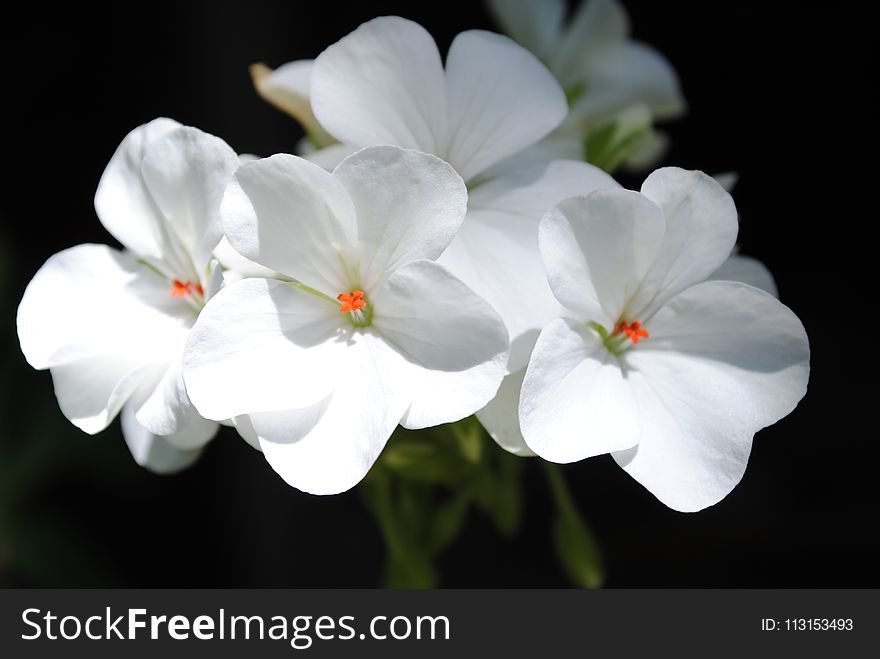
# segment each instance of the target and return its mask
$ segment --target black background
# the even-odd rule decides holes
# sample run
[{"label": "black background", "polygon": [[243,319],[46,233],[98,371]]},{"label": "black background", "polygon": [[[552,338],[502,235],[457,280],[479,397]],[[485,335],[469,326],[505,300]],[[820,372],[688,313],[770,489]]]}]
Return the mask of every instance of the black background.
[{"label": "black background", "polygon": [[[265,155],[293,149],[301,133],[295,123],[260,100],[252,89],[246,67],[257,60],[273,65],[309,57],[375,15],[398,14],[417,20],[432,32],[443,50],[459,30],[493,25],[479,3],[345,2],[249,2],[54,4],[37,2],[4,13],[2,31],[2,192],[0,198],[0,584],[26,586],[377,586],[384,548],[356,493],[320,499],[288,488],[252,449],[225,430],[195,468],[173,478],[154,477],[131,461],[116,424],[97,437],[88,437],[66,422],[57,408],[49,375],[30,370],[19,352],[14,326],[14,310],[30,277],[50,254],[77,243],[113,241],[98,223],[91,203],[100,174],[121,138],[135,126],[163,114],[223,137],[238,151]],[[605,456],[565,468],[580,505],[604,545],[610,586],[879,586],[875,465],[879,456],[873,413],[876,407],[874,303],[874,181],[877,153],[874,61],[867,16],[844,3],[628,3],[635,34],[667,55],[679,73],[691,113],[668,127],[674,147],[664,162],[714,173],[734,169],[741,174],[734,196],[742,217],[742,250],[765,261],[776,276],[782,298],[803,319],[813,350],[810,392],[791,416],[758,434],[745,478],[729,497],[708,511],[687,515],[668,510]],[[439,561],[446,586],[565,586],[547,537],[550,502],[537,464],[526,469],[528,500],[523,534],[505,541],[475,512],[462,537]]]}]

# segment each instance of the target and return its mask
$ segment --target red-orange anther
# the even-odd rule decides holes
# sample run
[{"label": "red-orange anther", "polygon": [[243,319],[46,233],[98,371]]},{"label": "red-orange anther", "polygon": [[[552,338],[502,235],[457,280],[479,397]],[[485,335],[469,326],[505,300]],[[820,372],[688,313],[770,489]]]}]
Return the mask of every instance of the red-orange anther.
[{"label": "red-orange anther", "polygon": [[362,309],[366,306],[366,302],[364,299],[364,292],[361,290],[357,290],[349,293],[344,293],[337,296],[337,298],[341,303],[339,310],[340,312],[347,313]]},{"label": "red-orange anther", "polygon": [[191,282],[191,281],[182,282],[181,280],[175,279],[172,282],[171,296],[177,298],[184,298],[196,292],[199,296],[204,296],[204,290],[201,284]]},{"label": "red-orange anther", "polygon": [[613,335],[623,334],[635,344],[638,344],[642,337],[646,339],[650,336],[647,330],[643,329],[642,323],[638,321],[634,321],[631,323],[621,320],[616,325],[613,332]]}]

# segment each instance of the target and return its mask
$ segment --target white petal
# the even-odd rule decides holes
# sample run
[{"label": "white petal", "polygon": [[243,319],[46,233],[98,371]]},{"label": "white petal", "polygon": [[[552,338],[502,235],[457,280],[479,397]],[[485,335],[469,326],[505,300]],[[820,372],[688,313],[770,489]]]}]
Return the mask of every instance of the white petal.
[{"label": "white petal", "polygon": [[246,258],[234,250],[224,235],[214,252],[215,256],[219,261],[225,271],[223,275],[225,281],[236,281],[246,278],[261,278],[268,279],[279,278],[283,277],[274,271]]},{"label": "white petal", "polygon": [[[580,129],[566,121],[556,129],[533,145],[505,159],[481,173],[476,182],[472,184],[471,188],[475,194],[479,194],[485,181],[489,181],[532,166],[548,166],[552,161],[561,160],[582,163],[584,159],[584,145]],[[610,176],[597,168],[597,170],[611,180]],[[614,182],[609,187],[617,187],[618,183]]]},{"label": "white petal", "polygon": [[573,160],[556,160],[525,163],[517,156],[505,161],[506,166],[503,172],[493,169],[493,178],[470,191],[469,209],[539,219],[554,205],[565,199],[606,188],[620,188],[619,184],[609,175],[600,169],[587,163]]},{"label": "white petal", "polygon": [[550,55],[557,46],[566,12],[566,3],[562,0],[489,0],[487,6],[503,31],[546,62]]},{"label": "white petal", "polygon": [[405,367],[403,359],[380,338],[369,331],[355,333],[345,352],[344,375],[329,398],[308,408],[286,412],[251,414],[250,418],[266,458],[275,471],[289,484],[303,491],[315,494],[336,494],[350,489],[364,477],[381,452],[407,406]]},{"label": "white petal", "polygon": [[439,262],[490,304],[504,321],[512,343],[510,371],[524,367],[541,325],[562,314],[563,310],[550,291],[536,245],[537,222],[519,217],[502,217],[489,213],[469,212],[460,232]]},{"label": "white petal", "polygon": [[594,59],[605,51],[623,43],[629,33],[629,22],[627,14],[621,4],[615,0],[586,0],[580,4],[556,49],[550,65],[555,74],[567,85],[584,80],[585,75]]},{"label": "white petal", "polygon": [[169,438],[156,435],[150,432],[137,422],[132,406],[127,405],[122,409],[121,419],[123,436],[136,463],[157,474],[173,474],[188,468],[200,457],[202,449],[180,449],[170,442]]},{"label": "white petal", "polygon": [[365,23],[353,32],[325,50],[316,60],[312,75],[311,101],[314,112],[319,121],[331,134],[342,142],[360,146],[390,144],[441,155],[446,142],[446,88],[441,59],[434,40],[426,30],[414,22],[397,17],[380,17]]},{"label": "white petal", "polygon": [[634,103],[645,103],[655,119],[671,119],[685,113],[686,105],[676,73],[666,58],[648,45],[639,42],[627,41],[598,52],[590,61],[586,72],[587,82],[587,91],[578,101],[574,110],[577,114],[597,120]]},{"label": "white petal", "polygon": [[97,356],[119,356],[140,366],[169,360],[169,346],[176,346],[194,318],[194,314],[185,302],[171,297],[169,283],[138,262],[134,255],[101,245],[86,244],[67,249],[49,258],[28,285],[18,310],[17,325],[22,351],[32,367],[42,369]]},{"label": "white petal", "polygon": [[254,429],[250,419],[247,415],[244,415],[235,417],[231,420],[232,424],[236,429],[241,437],[252,447],[258,451],[262,452],[259,439]]},{"label": "white petal", "polygon": [[83,431],[93,435],[101,431],[110,424],[125,403],[135,392],[143,379],[149,376],[149,367],[142,366],[136,358],[104,355],[53,366],[50,370],[59,407],[66,418]]},{"label": "white petal", "polygon": [[541,221],[539,233],[540,246],[551,288],[559,301],[585,322],[598,322],[609,331],[622,315],[628,299],[638,290],[642,280],[654,261],[663,238],[664,224],[661,210],[639,193],[618,189],[597,191],[586,196],[566,200],[550,211]]},{"label": "white petal", "polygon": [[359,242],[361,249],[361,286],[374,290],[382,278],[405,263],[420,259],[437,259],[453,239],[465,216],[467,205],[467,190],[461,178],[450,165],[434,156],[390,146],[365,148],[349,157],[335,170],[334,175],[345,186],[356,210]]},{"label": "white petal", "polygon": [[650,314],[667,300],[692,285],[705,280],[727,259],[734,247],[738,230],[737,212],[731,196],[713,178],[701,172],[669,167],[657,170],[649,175],[642,186],[641,192],[664,210],[666,229],[657,257],[637,294],[629,305],[634,318],[640,318]]},{"label": "white petal", "polygon": [[31,365],[37,368],[51,368],[59,405],[67,418],[86,432],[95,433],[105,428],[136,389],[154,374],[156,365],[167,362],[184,338],[195,313],[183,301],[172,298],[168,282],[138,262],[132,254],[97,245],[81,245],[52,256],[29,284],[18,310],[17,325],[22,350]]},{"label": "white petal", "polygon": [[313,113],[310,101],[311,76],[314,60],[297,60],[283,65],[274,70],[263,64],[255,64],[250,67],[250,72],[254,85],[261,97],[282,111],[294,117],[303,127],[312,143],[316,145],[332,144],[333,140],[318,122]]},{"label": "white petal", "polygon": [[195,449],[205,445],[217,432],[217,423],[201,417],[190,401],[182,377],[181,355],[179,353],[166,368],[158,382],[148,381],[143,384],[132,398],[130,405],[136,412],[136,421],[153,434],[163,436],[173,445],[181,449]]},{"label": "white petal", "polygon": [[727,192],[732,194],[734,189],[739,181],[739,173],[736,171],[726,171],[713,175],[713,177]]},{"label": "white petal", "polygon": [[343,264],[344,256],[350,254],[356,239],[357,231],[354,208],[346,190],[336,178],[318,166],[296,156],[279,154],[241,165],[227,190],[221,206],[221,215],[225,232],[233,248],[246,258],[333,296],[352,284]]},{"label": "white petal", "polygon": [[339,377],[344,377],[345,327],[352,328],[334,302],[300,290],[290,283],[260,279],[246,279],[227,286],[208,302],[190,333],[183,360],[186,389],[195,407],[204,417],[218,421],[253,412],[296,409],[308,406],[327,397]]},{"label": "white petal", "polygon": [[216,294],[222,287],[224,283],[224,273],[220,263],[216,258],[212,258],[208,265],[206,277],[204,279],[204,294],[205,300],[208,300]]},{"label": "white petal", "polygon": [[510,168],[506,173],[477,187],[470,194],[468,215],[459,233],[439,261],[479,295],[488,301],[503,318],[513,344],[510,369],[517,370],[524,367],[538,332],[551,320],[560,316],[562,309],[550,290],[538,247],[538,221],[548,209],[563,199],[605,187],[618,186],[611,177],[585,162],[553,161],[519,168]]},{"label": "white petal", "polygon": [[273,70],[262,64],[251,65],[250,71],[252,79],[257,90],[263,98],[280,109],[292,115],[302,123],[310,113],[310,104],[309,100],[311,76],[314,60],[297,60],[285,64]]},{"label": "white petal", "polygon": [[[142,165],[143,179],[166,221],[163,225],[173,246],[191,259],[197,275],[201,278],[213,252],[223,234],[219,219],[219,206],[224,192],[239,164],[239,157],[223,140],[191,127],[180,127],[147,145]],[[180,276],[185,273],[173,273]]]},{"label": "white petal", "polygon": [[625,354],[630,376],[641,410],[644,432],[637,448],[614,457],[630,474],[669,507],[682,511],[696,511],[719,502],[740,481],[746,466],[754,433],[788,415],[805,393],[809,372],[809,343],[802,325],[795,315],[772,296],[743,284],[731,282],[707,282],[690,288],[666,304],[651,321],[651,338]]},{"label": "white petal", "polygon": [[163,437],[169,444],[181,450],[196,450],[204,446],[214,438],[219,428],[219,423],[205,419],[195,412],[178,421],[177,429],[174,433]]},{"label": "white petal", "polygon": [[495,394],[505,373],[509,345],[507,333],[502,321],[490,306],[442,267],[430,261],[415,261],[396,271],[376,295],[373,323],[375,329],[398,349],[408,362],[407,394],[411,404],[400,424],[415,429],[459,420],[483,407]]},{"label": "white petal", "polygon": [[708,279],[713,280],[736,281],[745,283],[760,289],[778,298],[778,290],[772,275],[765,265],[755,258],[734,254],[727,259]]},{"label": "white petal", "polygon": [[562,122],[568,110],[564,93],[555,78],[536,57],[507,37],[480,30],[472,30],[458,34],[452,44],[446,61],[450,140],[446,152],[435,152],[450,162],[466,181],[507,157],[537,142]]},{"label": "white petal", "polygon": [[635,402],[618,359],[605,349],[596,333],[568,319],[557,319],[542,331],[534,350],[522,386],[519,415],[522,433],[528,446],[538,455],[553,462],[567,463],[602,454],[629,448],[638,443],[641,430]]},{"label": "white petal", "polygon": [[670,138],[665,132],[649,127],[643,135],[639,137],[632,153],[629,154],[621,164],[624,169],[632,173],[642,172],[652,169],[665,155],[670,147]]},{"label": "white petal", "polygon": [[307,152],[301,153],[302,157],[318,165],[327,171],[331,172],[346,158],[361,148],[348,144],[333,144],[322,148]]},{"label": "white petal", "polygon": [[107,230],[124,246],[143,256],[158,258],[162,256],[159,228],[161,220],[158,209],[143,181],[141,166],[146,150],[150,144],[180,126],[175,120],[160,118],[134,129],[126,136],[113,155],[104,172],[98,185],[95,197],[95,206],[99,219]]},{"label": "white petal", "polygon": [[519,413],[520,393],[526,370],[524,368],[505,377],[495,397],[481,410],[476,413],[478,419],[496,443],[504,449],[516,455],[523,457],[532,457],[536,455],[528,446],[523,438],[519,423]]}]

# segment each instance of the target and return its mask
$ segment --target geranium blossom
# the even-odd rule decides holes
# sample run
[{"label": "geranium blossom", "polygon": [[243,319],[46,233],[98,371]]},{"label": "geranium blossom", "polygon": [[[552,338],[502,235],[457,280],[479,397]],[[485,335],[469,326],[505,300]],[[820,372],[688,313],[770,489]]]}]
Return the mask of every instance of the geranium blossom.
[{"label": "geranium blossom", "polygon": [[[519,423],[519,413],[520,393],[525,373],[524,367],[506,376],[494,399],[484,408],[477,413],[477,417],[493,439],[504,449],[514,454],[525,457],[534,457],[535,453],[528,447],[522,435]],[[764,264],[754,258],[740,254],[735,246],[733,252],[716,271],[709,275],[708,280],[735,281],[745,283],[765,291],[774,296],[778,296],[777,288],[772,275]],[[729,193],[736,181],[736,174],[714,177]]]},{"label": "geranium blossom", "polygon": [[52,256],[29,283],[19,308],[17,322],[22,351],[32,367],[51,370],[59,405],[66,418],[91,435],[105,429],[122,408],[124,434],[137,462],[157,471],[172,471],[190,464],[216,432],[217,423],[203,419],[189,402],[181,377],[181,356],[188,332],[203,305],[219,287],[221,272],[212,261],[212,251],[220,239],[219,207],[222,194],[239,162],[235,152],[220,139],[168,119],[157,119],[132,131],[119,146],[103,174],[96,193],[95,208],[104,227],[126,248],[122,251],[96,244],[78,245]]},{"label": "geranium blossom", "polygon": [[635,167],[649,167],[665,149],[666,137],[652,129],[654,121],[672,119],[684,113],[685,104],[675,71],[666,59],[649,45],[629,38],[629,19],[623,6],[615,0],[583,0],[567,22],[565,0],[489,0],[488,5],[504,31],[538,56],[550,69],[565,89],[570,103],[570,112],[564,124],[547,140],[559,153],[577,157],[584,152],[584,138],[594,137],[585,144],[588,159],[610,170],[625,160]]},{"label": "geranium blossom", "polygon": [[520,411],[522,433],[529,448],[548,460],[564,463],[610,452],[620,465],[665,504],[680,511],[697,511],[722,499],[742,478],[755,432],[789,414],[805,393],[809,370],[809,344],[801,322],[787,307],[765,292],[739,282],[705,281],[728,256],[737,236],[737,214],[731,198],[716,181],[701,173],[666,167],[647,177],[640,194],[623,190],[600,191],[562,202],[540,221],[540,245],[551,287],[568,314],[542,329],[522,384]]},{"label": "geranium blossom", "polygon": [[433,38],[418,24],[398,17],[383,17],[368,22],[324,51],[315,61],[311,76],[311,106],[318,121],[334,137],[350,147],[390,144],[434,154],[451,163],[469,186],[468,217],[441,262],[490,303],[504,319],[513,342],[511,371],[524,366],[537,330],[560,310],[546,283],[537,248],[537,222],[548,208],[563,198],[616,184],[609,176],[582,162],[550,161],[547,154],[531,154],[521,160],[518,155],[554,129],[565,118],[567,107],[564,93],[552,74],[530,53],[507,37],[480,30],[464,31],[453,40],[444,64]]},{"label": "geranium blossom", "polygon": [[467,195],[463,181],[449,165],[434,156],[393,147],[376,147],[362,150],[343,161],[332,174],[305,159],[283,154],[242,165],[225,196],[221,212],[228,241],[238,253],[295,281],[248,279],[227,286],[207,304],[191,333],[185,356],[185,378],[190,397],[203,416],[214,419],[234,418],[242,436],[258,443],[270,465],[290,484],[309,493],[327,494],[345,491],[361,480],[378,456],[395,427],[421,428],[464,418],[487,403],[503,379],[509,344],[504,324],[491,307],[436,262],[464,219]]}]

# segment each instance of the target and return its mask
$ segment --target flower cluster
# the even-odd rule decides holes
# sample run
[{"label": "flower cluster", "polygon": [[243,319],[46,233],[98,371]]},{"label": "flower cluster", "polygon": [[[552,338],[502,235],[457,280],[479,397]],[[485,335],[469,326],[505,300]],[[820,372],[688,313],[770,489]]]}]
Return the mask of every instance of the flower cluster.
[{"label": "flower cluster", "polygon": [[661,156],[663,140],[653,123],[682,114],[685,106],[674,71],[660,54],[628,37],[627,17],[616,1],[588,0],[565,26],[562,0],[493,0],[489,6],[510,37],[476,29],[457,35],[444,60],[428,31],[412,21],[391,16],[370,20],[311,60],[251,69],[258,93],[302,123],[307,137],[295,156],[239,157],[223,140],[167,119],[156,119],[125,136],[102,176],[94,202],[99,219],[124,250],[98,245],[77,245],[50,258],[29,284],[17,314],[22,351],[33,368],[50,369],[62,413],[88,434],[103,430],[120,412],[124,436],[137,463],[160,473],[191,465],[222,424],[234,427],[289,485],[308,493],[331,494],[349,490],[367,475],[396,428],[423,429],[476,416],[499,445],[513,454],[566,463],[608,453],[635,479],[674,510],[695,511],[720,501],[742,478],[754,433],[790,413],[805,393],[809,370],[809,342],[798,318],[776,298],[772,280],[759,263],[734,254],[739,220],[731,197],[715,179],[699,172],[664,167],[647,176],[639,193],[623,189],[609,173],[619,166],[644,167]]}]

